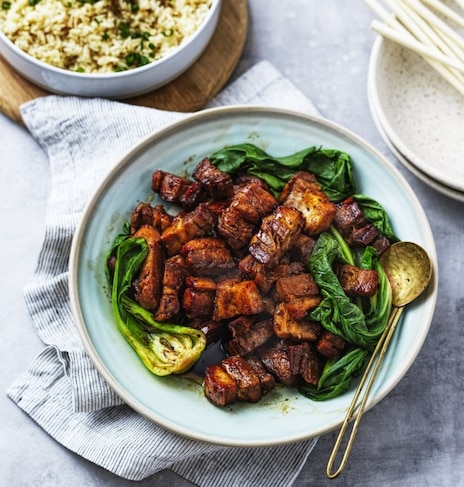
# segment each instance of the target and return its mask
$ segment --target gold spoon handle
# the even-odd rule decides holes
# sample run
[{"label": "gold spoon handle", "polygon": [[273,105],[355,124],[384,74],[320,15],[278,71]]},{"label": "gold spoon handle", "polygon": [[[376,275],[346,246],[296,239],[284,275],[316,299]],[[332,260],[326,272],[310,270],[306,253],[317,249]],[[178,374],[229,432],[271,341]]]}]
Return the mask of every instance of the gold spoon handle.
[{"label": "gold spoon handle", "polygon": [[[360,382],[350,405],[328,462],[326,471],[327,477],[332,479],[337,477],[343,470],[347,462],[367,401],[370,392],[398,322],[404,308],[402,307],[395,307],[385,328],[376,346]],[[359,408],[357,416],[352,428],[340,465],[336,471],[332,472],[334,462],[340,448],[341,444],[349,423],[353,416],[356,408],[358,399],[363,389],[367,379],[374,364],[375,364],[361,402]]]}]

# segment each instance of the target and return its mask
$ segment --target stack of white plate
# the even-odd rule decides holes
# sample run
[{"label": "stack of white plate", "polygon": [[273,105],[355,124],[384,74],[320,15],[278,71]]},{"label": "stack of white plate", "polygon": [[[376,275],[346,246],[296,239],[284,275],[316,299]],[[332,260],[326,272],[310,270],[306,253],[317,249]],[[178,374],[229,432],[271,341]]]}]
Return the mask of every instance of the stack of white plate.
[{"label": "stack of white plate", "polygon": [[368,94],[371,111],[376,124],[387,146],[402,164],[415,175],[434,189],[454,199],[464,202],[464,97],[448,84],[431,66],[415,53],[393,42],[380,37],[375,40],[370,59],[368,81]]}]

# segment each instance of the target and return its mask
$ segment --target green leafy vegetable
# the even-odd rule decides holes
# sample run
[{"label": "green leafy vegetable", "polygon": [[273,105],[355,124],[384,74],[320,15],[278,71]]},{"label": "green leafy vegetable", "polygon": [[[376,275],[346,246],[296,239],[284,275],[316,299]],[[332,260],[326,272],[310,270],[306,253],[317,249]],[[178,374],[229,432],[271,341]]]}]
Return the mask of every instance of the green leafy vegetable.
[{"label": "green leafy vegetable", "polygon": [[284,157],[273,157],[255,145],[246,143],[227,147],[212,154],[209,159],[215,166],[233,176],[246,173],[257,176],[267,183],[274,194],[278,194],[296,171],[303,170],[314,173],[323,189],[332,201],[340,201],[355,193],[355,184],[352,172],[351,158],[347,153],[337,150],[319,148],[314,146]]},{"label": "green leafy vegetable", "polygon": [[382,206],[378,202],[367,196],[362,194],[355,194],[353,197],[362,210],[366,219],[375,225],[379,229],[381,233],[393,242],[398,241],[398,239],[394,233],[388,215]]},{"label": "green leafy vegetable", "polygon": [[365,367],[368,351],[360,348],[355,348],[344,355],[340,358],[333,359],[326,362],[323,372],[316,387],[308,385],[300,385],[298,389],[303,395],[313,400],[320,401],[327,400],[338,396],[349,390],[353,376],[359,375]]},{"label": "green leafy vegetable", "polygon": [[387,214],[383,207],[375,200],[363,194],[356,193],[356,185],[353,174],[353,167],[351,157],[345,152],[333,149],[324,149],[314,146],[284,157],[274,157],[253,144],[246,143],[229,146],[214,153],[210,157],[211,162],[218,168],[234,177],[243,174],[255,175],[267,183],[274,195],[278,195],[290,178],[298,171],[302,170],[312,172],[316,177],[323,190],[333,202],[340,202],[349,197],[353,197],[360,206],[367,220],[375,225],[381,233],[392,241],[399,240],[394,233]]},{"label": "green leafy vegetable", "polygon": [[[377,294],[370,298],[367,310],[365,311],[366,319],[366,325],[373,335],[380,337],[380,336],[384,330],[391,313],[392,305],[392,292],[390,283],[386,274],[383,268],[379,263],[376,254],[375,260],[370,268],[377,270],[379,282]],[[365,250],[373,250],[371,247]]]},{"label": "green leafy vegetable", "polygon": [[[327,232],[323,232],[319,237],[310,259],[309,265],[310,271],[319,287],[323,298],[322,302],[310,313],[309,318],[320,322],[328,330],[337,335],[342,337],[348,342],[361,348],[371,351],[375,348],[376,343],[382,332],[385,325],[384,315],[391,305],[391,292],[387,279],[381,281],[378,292],[382,295],[382,299],[378,298],[379,306],[377,306],[377,301],[371,303],[370,320],[366,321],[366,317],[363,310],[346,295],[333,269],[335,262],[346,263],[347,261],[336,238]],[[377,268],[381,268],[380,264]]]},{"label": "green leafy vegetable", "polygon": [[147,368],[154,374],[160,376],[183,373],[192,367],[206,347],[206,338],[203,332],[190,327],[158,322],[152,318],[151,313],[130,298],[127,293],[130,289],[134,278],[148,252],[146,243],[144,239],[127,237],[123,235],[117,238],[112,250],[116,255],[116,262],[112,282],[112,307],[114,316],[120,331]]},{"label": "green leafy vegetable", "polygon": [[[319,287],[323,300],[309,315],[308,319],[320,322],[323,327],[346,340],[348,349],[335,357],[326,361],[322,375],[316,387],[305,384],[299,386],[300,392],[307,397],[319,401],[331,399],[349,390],[353,378],[361,373],[365,366],[367,357],[374,348],[387,323],[392,308],[392,297],[390,283],[378,259],[378,251],[369,246],[362,250],[353,248],[335,228],[331,227],[330,231],[319,235],[308,265],[311,273]],[[182,373],[190,368],[206,347],[206,338],[201,331],[185,326],[157,322],[150,313],[132,299],[130,293],[136,274],[147,254],[147,245],[143,239],[136,239],[130,236],[130,226],[126,224],[121,235],[117,237],[106,258],[115,258],[114,275],[107,274],[112,284],[112,307],[119,329],[134,349],[147,368],[157,375]],[[324,191],[333,202],[337,203],[352,197],[360,206],[367,220],[375,225],[381,233],[392,241],[398,240],[394,233],[386,212],[378,202],[367,196],[356,192],[351,157],[340,150],[324,149],[314,146],[284,157],[273,157],[255,145],[247,143],[227,147],[212,154],[209,158],[214,165],[234,178],[244,174],[254,175],[265,181],[276,197],[291,177],[299,170],[313,173]],[[357,297],[352,299],[346,295],[334,270],[336,265],[345,263],[378,271],[379,282],[376,294],[369,298]],[[129,34],[129,25],[120,24],[121,35]],[[137,35],[141,42],[148,41],[147,35]],[[126,60],[128,64],[141,62],[135,58]]]},{"label": "green leafy vegetable", "polygon": [[[360,318],[362,314],[363,330],[367,330],[364,337],[365,346],[353,348],[345,354],[328,360],[316,387],[305,384],[299,386],[299,391],[308,398],[318,401],[326,400],[340,395],[347,391],[350,387],[352,379],[363,371],[366,365],[368,356],[385,328],[391,311],[392,301],[391,287],[384,270],[378,261],[378,252],[372,247],[366,247],[361,257],[360,268],[377,270],[379,277],[379,284],[377,293],[364,304],[364,312],[359,308],[359,313],[354,309],[355,303],[348,305],[342,295],[338,300],[330,300],[324,305],[324,309],[314,312],[311,316],[319,314],[325,317],[323,311],[327,311],[328,303],[340,308],[327,312],[327,316],[340,316],[339,324],[342,328],[342,334],[338,326],[334,326],[331,331],[342,336],[345,332],[343,325],[349,329],[350,325],[360,327],[359,322],[350,324],[349,320],[344,321],[341,314],[345,308],[352,312],[351,317],[356,316]],[[330,252],[337,256],[337,251],[331,248]],[[352,337],[349,331],[346,335]],[[346,252],[339,251],[346,256]],[[322,323],[327,327],[327,322]]]},{"label": "green leafy vegetable", "polygon": [[344,261],[350,265],[354,265],[356,264],[355,260],[355,256],[353,250],[342,236],[336,229],[335,227],[331,226],[330,231],[331,235],[335,238],[339,247],[339,251],[340,251]]}]

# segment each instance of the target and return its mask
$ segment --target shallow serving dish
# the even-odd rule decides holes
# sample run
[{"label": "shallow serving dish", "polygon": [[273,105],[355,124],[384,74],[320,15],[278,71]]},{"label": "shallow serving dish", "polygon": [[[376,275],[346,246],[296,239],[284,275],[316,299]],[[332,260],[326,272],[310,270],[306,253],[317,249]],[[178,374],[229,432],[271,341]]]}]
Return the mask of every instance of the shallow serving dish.
[{"label": "shallow serving dish", "polygon": [[[173,431],[191,438],[225,445],[248,446],[276,445],[311,438],[336,428],[341,424],[352,397],[353,391],[327,402],[314,402],[303,397],[294,389],[278,387],[256,404],[238,403],[224,409],[213,406],[204,396],[200,381],[187,377],[156,377],[145,368],[119,332],[112,316],[108,287],[105,278],[105,253],[139,201],[153,201],[150,186],[152,171],[157,168],[184,174],[205,156],[229,144],[252,142],[274,155],[285,155],[315,144],[348,152],[353,160],[358,190],[378,200],[390,214],[395,231],[401,239],[413,241],[423,246],[428,252],[436,269],[436,252],[431,229],[420,203],[404,178],[383,156],[357,136],[337,125],[319,118],[277,109],[258,107],[229,107],[204,111],[190,116],[148,137],[119,161],[101,184],[86,208],[73,240],[70,261],[70,296],[77,327],[84,345],[99,371],[124,401],[141,414]],[[437,291],[437,275],[435,271],[433,282],[424,295],[408,308],[385,359],[368,402],[369,408],[385,397],[404,375],[415,359],[427,335],[434,311]]]},{"label": "shallow serving dish", "polygon": [[418,178],[430,187],[434,189],[438,192],[448,197],[464,202],[464,193],[446,185],[431,177],[426,173],[422,171],[407,159],[403,154],[393,143],[389,138],[385,130],[380,121],[380,117],[377,115],[378,107],[376,103],[378,99],[373,95],[371,95],[370,85],[368,89],[370,109],[375,124],[382,138],[389,149],[402,165]]},{"label": "shallow serving dish", "polygon": [[136,96],[152,91],[168,83],[179,76],[194,64],[207,47],[216,29],[221,11],[222,0],[212,0],[212,4],[203,22],[194,34],[169,54],[156,61],[143,66],[125,71],[106,73],[82,73],[59,68],[38,60],[17,47],[4,33],[0,31],[0,55],[20,74],[29,81],[46,90],[57,94],[120,99]]},{"label": "shallow serving dish", "polygon": [[464,192],[464,166],[462,162],[462,154],[464,150],[464,138],[461,133],[464,122],[464,97],[451,86],[430,66],[417,54],[391,41],[378,37],[374,43],[369,63],[368,84],[369,99],[371,108],[388,139],[408,162],[428,178],[424,182],[435,181],[443,188],[449,187],[452,192]]}]

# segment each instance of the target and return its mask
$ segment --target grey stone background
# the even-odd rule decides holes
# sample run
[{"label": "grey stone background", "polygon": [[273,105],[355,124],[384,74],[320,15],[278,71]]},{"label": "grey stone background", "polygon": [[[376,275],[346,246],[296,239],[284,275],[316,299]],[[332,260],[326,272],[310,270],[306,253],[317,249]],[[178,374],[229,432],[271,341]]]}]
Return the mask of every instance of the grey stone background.
[{"label": "grey stone background", "polygon": [[[368,27],[374,16],[362,1],[330,0],[249,0],[249,32],[244,52],[234,77],[262,59],[268,59],[304,93],[311,98],[322,114],[361,135],[389,158],[407,178],[425,208],[436,239],[440,272],[437,308],[429,335],[417,359],[404,378],[384,400],[365,415],[347,466],[342,476],[335,480],[328,480],[325,475],[326,464],[335,439],[335,432],[323,436],[294,484],[295,487],[318,486],[420,486],[439,487],[464,485],[464,413],[462,409],[464,394],[464,302],[462,276],[464,269],[463,205],[434,191],[406,171],[389,152],[376,129],[369,110],[367,96],[367,73],[370,51],[375,37]],[[42,349],[43,345],[35,334],[22,298],[22,288],[33,272],[43,236],[46,203],[50,184],[45,155],[24,128],[0,115],[0,154],[1,168],[0,189],[1,232],[0,271],[1,349],[0,390],[4,391]],[[117,477],[61,447],[2,394],[0,398],[0,486],[106,486],[117,487],[140,486],[186,487],[192,485],[167,470],[136,484]]]}]

